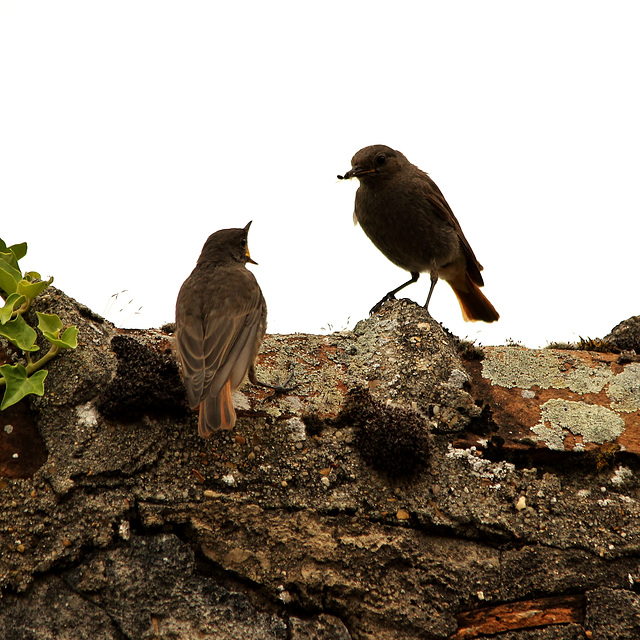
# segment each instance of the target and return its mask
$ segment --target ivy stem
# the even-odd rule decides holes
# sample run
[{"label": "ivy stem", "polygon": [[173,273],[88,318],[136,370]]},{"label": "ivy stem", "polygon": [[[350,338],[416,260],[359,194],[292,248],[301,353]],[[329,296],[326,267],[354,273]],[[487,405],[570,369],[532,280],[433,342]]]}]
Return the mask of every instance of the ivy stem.
[{"label": "ivy stem", "polygon": [[[35,362],[32,361],[29,353],[26,354],[27,365],[25,368],[27,376],[28,376],[44,366],[48,362],[54,358],[60,351],[60,346],[52,345],[47,353]],[[7,385],[4,378],[0,377],[0,388]]]},{"label": "ivy stem", "polygon": [[26,367],[26,371],[27,375],[31,375],[31,374],[45,365],[49,361],[55,357],[60,351],[60,346],[52,345],[48,352],[38,360],[35,362],[29,361]]},{"label": "ivy stem", "polygon": [[17,315],[22,315],[29,311],[30,308],[33,301],[32,299],[27,299],[18,309],[13,312]]}]

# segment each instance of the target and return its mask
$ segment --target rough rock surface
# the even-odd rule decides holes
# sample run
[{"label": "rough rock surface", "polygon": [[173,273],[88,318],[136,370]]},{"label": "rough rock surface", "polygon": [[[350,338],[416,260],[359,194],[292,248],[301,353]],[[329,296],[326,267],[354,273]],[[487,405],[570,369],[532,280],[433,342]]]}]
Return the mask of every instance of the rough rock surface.
[{"label": "rough rock surface", "polygon": [[603,340],[610,342],[619,349],[628,351],[632,350],[640,355],[640,316],[633,316],[617,325]]},{"label": "rough rock surface", "polygon": [[53,289],[37,303],[80,327],[79,348],[50,362],[45,396],[23,403],[22,414],[0,413],[0,637],[8,639],[182,639],[387,640],[490,638],[509,640],[640,638],[640,507],[636,440],[640,407],[637,364],[586,352],[534,351],[513,347],[459,349],[458,341],[416,304],[403,300],[387,303],[379,313],[350,330],[325,336],[267,336],[257,370],[264,380],[285,379],[292,368],[298,385],[292,393],[273,396],[246,383],[235,396],[239,419],[235,429],[204,440],[197,436],[196,416],[187,409],[167,332],[119,330]]}]

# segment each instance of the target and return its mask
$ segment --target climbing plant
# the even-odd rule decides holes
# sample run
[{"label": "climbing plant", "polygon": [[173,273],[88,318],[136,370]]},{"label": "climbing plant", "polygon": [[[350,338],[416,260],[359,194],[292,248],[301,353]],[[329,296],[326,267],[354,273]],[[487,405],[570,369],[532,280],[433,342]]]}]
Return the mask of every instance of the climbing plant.
[{"label": "climbing plant", "polygon": [[[6,339],[17,349],[20,362],[0,365],[0,391],[3,395],[0,404],[0,411],[18,402],[27,395],[32,394],[41,396],[44,392],[44,381],[48,372],[42,367],[64,349],[76,349],[78,329],[74,326],[64,327],[58,315],[35,312],[37,324],[34,328],[25,317],[36,297],[42,293],[53,281],[53,277],[43,281],[39,273],[30,271],[23,274],[18,263],[27,253],[27,243],[8,246],[0,238],[0,301],[4,303],[0,310],[0,336]],[[48,351],[39,356],[40,347],[36,344],[39,331],[48,343]]]}]

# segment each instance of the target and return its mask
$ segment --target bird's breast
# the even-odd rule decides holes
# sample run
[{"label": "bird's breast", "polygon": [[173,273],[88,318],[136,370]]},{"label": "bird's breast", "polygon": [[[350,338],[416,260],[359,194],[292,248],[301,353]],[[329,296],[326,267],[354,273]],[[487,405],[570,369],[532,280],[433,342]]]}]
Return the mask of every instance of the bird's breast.
[{"label": "bird's breast", "polygon": [[450,261],[458,250],[459,241],[453,229],[442,221],[433,210],[433,206],[418,190],[412,189],[410,184],[398,189],[392,182],[381,188],[360,187],[356,194],[355,215],[363,230],[377,248],[391,261],[398,266],[410,272],[421,272],[428,271]]}]

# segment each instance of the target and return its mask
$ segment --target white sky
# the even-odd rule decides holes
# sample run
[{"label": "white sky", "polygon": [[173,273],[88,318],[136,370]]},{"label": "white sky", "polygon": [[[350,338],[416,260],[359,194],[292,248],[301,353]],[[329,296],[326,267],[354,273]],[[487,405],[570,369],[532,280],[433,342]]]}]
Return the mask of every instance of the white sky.
[{"label": "white sky", "polygon": [[[453,291],[443,281],[436,287],[429,311],[452,331],[487,345],[514,339],[534,348],[550,341],[602,336],[621,320],[640,313],[638,274],[640,231],[640,5],[636,2],[540,1],[284,2],[0,0],[0,235],[8,244],[27,241],[30,249],[22,267],[55,276],[55,285],[121,326],[152,327],[172,320],[178,289],[195,264],[204,241],[214,230],[253,223],[249,238],[253,268],[269,305],[269,333],[325,332],[354,326],[383,295],[409,277],[385,259],[351,221],[357,181],[337,182],[358,148],[387,143],[429,173],[441,188],[485,270],[485,292],[503,317],[493,325],[463,323]],[[400,294],[424,304],[430,282],[427,274]]]}]

